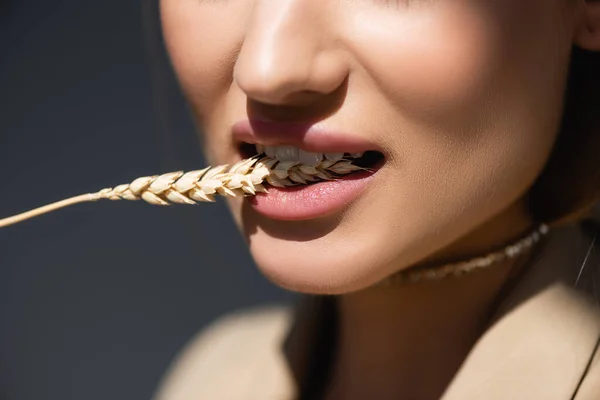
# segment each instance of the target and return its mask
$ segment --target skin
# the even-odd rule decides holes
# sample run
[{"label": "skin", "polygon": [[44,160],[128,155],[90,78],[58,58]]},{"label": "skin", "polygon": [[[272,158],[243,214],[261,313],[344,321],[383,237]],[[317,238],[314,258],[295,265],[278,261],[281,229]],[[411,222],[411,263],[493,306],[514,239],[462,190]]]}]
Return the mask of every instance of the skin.
[{"label": "skin", "polygon": [[[350,133],[378,144],[386,155],[386,163],[373,178],[367,190],[339,214],[308,221],[275,221],[261,216],[240,199],[228,202],[235,220],[248,241],[251,253],[262,273],[282,287],[303,292],[339,294],[341,336],[332,379],[327,389],[327,398],[385,398],[391,394],[423,399],[438,398],[480,331],[492,301],[516,266],[507,264],[467,278],[434,285],[425,283],[401,290],[369,287],[393,273],[426,262],[440,262],[482,254],[516,238],[535,226],[525,206],[526,194],[549,158],[558,131],[572,43],[593,50],[600,48],[600,3],[570,0],[161,0],[162,23],[168,51],[184,93],[202,132],[206,154],[210,164],[234,163],[240,156],[230,134],[232,124],[249,116],[284,121],[313,121],[328,129]],[[373,374],[364,373],[367,364]]]}]

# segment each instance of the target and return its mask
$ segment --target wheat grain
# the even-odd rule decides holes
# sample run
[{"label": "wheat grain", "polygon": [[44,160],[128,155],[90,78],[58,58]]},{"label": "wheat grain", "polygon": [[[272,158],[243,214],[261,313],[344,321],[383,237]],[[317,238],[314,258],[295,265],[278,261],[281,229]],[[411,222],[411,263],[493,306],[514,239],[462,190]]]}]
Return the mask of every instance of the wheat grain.
[{"label": "wheat grain", "polygon": [[144,200],[150,204],[165,206],[172,204],[197,204],[197,202],[214,202],[216,196],[236,197],[253,195],[266,192],[265,182],[274,187],[285,187],[306,184],[313,182],[335,179],[342,175],[365,168],[353,164],[351,159],[342,159],[338,161],[323,160],[318,166],[309,166],[294,162],[282,162],[268,157],[257,156],[241,161],[230,167],[225,165],[187,172],[179,171],[138,178],[128,184],[122,184],[112,188],[106,188],[94,193],[83,194],[0,220],[0,228],[20,222],[36,216],[75,204],[103,199],[118,200]]}]

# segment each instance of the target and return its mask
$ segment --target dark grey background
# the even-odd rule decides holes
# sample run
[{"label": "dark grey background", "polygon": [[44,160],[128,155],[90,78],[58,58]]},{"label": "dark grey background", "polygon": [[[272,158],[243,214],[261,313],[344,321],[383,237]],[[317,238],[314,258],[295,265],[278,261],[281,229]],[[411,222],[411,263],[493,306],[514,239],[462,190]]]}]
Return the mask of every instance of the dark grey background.
[{"label": "dark grey background", "polygon": [[[243,241],[233,225],[223,203],[160,208],[141,203],[107,201],[74,206],[0,231],[0,398],[8,400],[73,399],[148,399],[171,359],[188,339],[215,317],[230,310],[275,301],[290,301],[292,297],[265,281],[252,265]],[[137,176],[205,166],[194,131],[165,59],[157,26],[156,0],[0,0],[0,216],[7,216],[66,197],[129,181]]]}]

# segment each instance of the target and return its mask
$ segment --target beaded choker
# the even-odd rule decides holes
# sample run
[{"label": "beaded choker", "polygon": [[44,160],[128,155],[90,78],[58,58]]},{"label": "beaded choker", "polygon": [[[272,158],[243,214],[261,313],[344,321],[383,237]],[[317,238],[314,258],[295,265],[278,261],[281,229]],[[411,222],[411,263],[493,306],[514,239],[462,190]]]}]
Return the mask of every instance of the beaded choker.
[{"label": "beaded choker", "polygon": [[503,261],[515,258],[538,242],[548,233],[549,229],[547,225],[541,224],[532,232],[513,243],[506,246],[502,249],[483,256],[476,257],[468,260],[444,264],[438,266],[405,270],[391,276],[382,281],[380,284],[386,286],[390,284],[408,284],[428,280],[440,280],[449,277],[457,277],[490,267]]}]

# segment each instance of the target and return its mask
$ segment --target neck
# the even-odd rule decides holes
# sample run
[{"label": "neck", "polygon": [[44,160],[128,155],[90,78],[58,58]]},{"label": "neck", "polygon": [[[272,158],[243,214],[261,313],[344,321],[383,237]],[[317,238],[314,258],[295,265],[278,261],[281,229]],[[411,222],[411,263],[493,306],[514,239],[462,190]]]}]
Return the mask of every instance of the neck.
[{"label": "neck", "polygon": [[[503,287],[518,267],[526,263],[529,253],[500,265],[462,277],[400,286],[390,286],[376,287],[338,297],[339,327],[338,347],[327,397],[331,399],[398,398],[417,399],[439,399],[473,345],[487,325],[496,302]],[[469,246],[463,242],[456,245],[468,253],[477,248],[489,248],[516,239],[532,226],[522,219],[520,223],[512,225],[513,231],[505,225],[495,230],[496,235],[488,235],[491,242],[481,241],[482,235],[472,235],[478,239]],[[449,257],[454,258],[459,253],[455,248],[448,251]],[[447,258],[440,254],[440,259]]]}]

